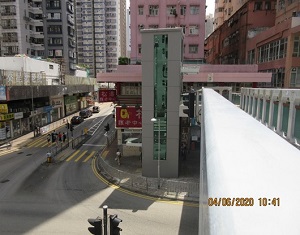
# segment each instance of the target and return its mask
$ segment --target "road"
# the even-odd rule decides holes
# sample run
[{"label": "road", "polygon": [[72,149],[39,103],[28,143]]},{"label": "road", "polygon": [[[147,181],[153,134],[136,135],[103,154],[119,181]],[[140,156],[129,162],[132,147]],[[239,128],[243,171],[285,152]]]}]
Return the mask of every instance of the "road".
[{"label": "road", "polygon": [[[90,226],[86,219],[103,215],[103,206],[108,205],[108,214],[116,214],[124,221],[119,225],[123,230],[122,235],[130,234],[141,235],[154,234],[158,235],[172,234],[191,235],[198,234],[198,220],[199,208],[192,204],[173,201],[163,201],[135,193],[109,186],[102,181],[100,176],[95,170],[95,159],[89,156],[105,143],[104,126],[110,120],[106,119],[102,122],[103,118],[110,112],[108,108],[84,121],[81,126],[76,127],[78,132],[87,127],[97,129],[91,139],[79,149],[78,153],[72,157],[68,157],[50,164],[46,162],[45,154],[48,147],[43,144],[47,140],[45,136],[37,140],[34,146],[34,141],[21,150],[0,156],[0,234],[90,234],[87,228]],[[97,122],[99,124],[98,129],[94,127]]]}]

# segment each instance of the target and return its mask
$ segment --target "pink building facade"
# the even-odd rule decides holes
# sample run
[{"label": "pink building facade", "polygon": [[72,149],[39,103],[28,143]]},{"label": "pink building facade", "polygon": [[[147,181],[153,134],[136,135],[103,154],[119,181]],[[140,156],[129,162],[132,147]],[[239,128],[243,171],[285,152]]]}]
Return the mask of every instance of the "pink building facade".
[{"label": "pink building facade", "polygon": [[130,55],[132,64],[139,64],[141,60],[141,54],[142,40],[140,31],[144,29],[159,28],[169,28],[182,27],[184,35],[183,61],[188,62],[193,62],[197,63],[203,60],[204,56],[204,46],[205,24],[205,1],[201,0],[167,0],[163,1],[157,0],[130,0],[130,14],[131,46],[131,53]]}]

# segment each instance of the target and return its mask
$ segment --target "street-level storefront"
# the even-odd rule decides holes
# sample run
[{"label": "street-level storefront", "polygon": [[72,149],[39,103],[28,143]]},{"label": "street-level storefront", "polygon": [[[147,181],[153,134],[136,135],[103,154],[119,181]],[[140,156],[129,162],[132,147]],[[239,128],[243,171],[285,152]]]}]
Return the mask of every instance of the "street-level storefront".
[{"label": "street-level storefront", "polygon": [[115,110],[115,117],[117,133],[118,143],[119,146],[122,146],[122,156],[141,156],[142,140],[142,108],[139,106],[117,106]]},{"label": "street-level storefront", "polygon": [[62,96],[60,97],[50,97],[50,103],[52,106],[52,110],[51,114],[52,118],[52,122],[54,122],[62,118],[63,118],[64,110],[64,100]]},{"label": "street-level storefront", "polygon": [[78,111],[78,101],[76,96],[66,96],[64,97],[65,109],[65,116],[72,114]]}]

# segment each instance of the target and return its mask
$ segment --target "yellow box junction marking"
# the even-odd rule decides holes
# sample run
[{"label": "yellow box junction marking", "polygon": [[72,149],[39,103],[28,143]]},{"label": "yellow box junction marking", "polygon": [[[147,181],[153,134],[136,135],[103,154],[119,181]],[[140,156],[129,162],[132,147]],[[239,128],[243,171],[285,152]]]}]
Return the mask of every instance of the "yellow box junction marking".
[{"label": "yellow box junction marking", "polygon": [[81,151],[79,150],[78,150],[72,154],[66,161],[69,161]]},{"label": "yellow box junction marking", "polygon": [[75,161],[76,163],[82,156],[86,155],[85,154],[88,150],[84,151]]},{"label": "yellow box junction marking", "polygon": [[93,155],[94,157],[95,151],[92,151],[91,154],[82,162],[87,162]]}]

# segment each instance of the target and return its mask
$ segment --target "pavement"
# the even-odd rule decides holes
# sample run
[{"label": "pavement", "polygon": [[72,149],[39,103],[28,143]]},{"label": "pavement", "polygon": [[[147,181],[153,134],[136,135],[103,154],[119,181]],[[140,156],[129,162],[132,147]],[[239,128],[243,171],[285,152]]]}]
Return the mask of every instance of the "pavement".
[{"label": "pavement", "polygon": [[114,184],[132,191],[160,198],[162,198],[178,200],[194,202],[199,202],[199,191],[200,169],[200,143],[196,144],[195,150],[189,150],[185,161],[181,157],[179,164],[179,178],[162,178],[160,189],[156,188],[158,183],[157,178],[142,177],[142,164],[139,156],[127,156],[121,158],[121,163],[120,167],[115,159],[118,146],[116,137],[109,146],[102,150],[100,154],[101,160],[96,162],[98,166],[97,168],[98,172],[110,182]]},{"label": "pavement", "polygon": [[[199,201],[199,191],[200,169],[200,147],[198,142],[196,145],[195,150],[189,150],[185,160],[181,158],[179,164],[179,177],[170,179],[161,178],[161,186],[158,190],[157,185],[158,183],[157,178],[147,178],[142,176],[142,165],[139,156],[129,156],[121,158],[121,165],[119,166],[115,160],[116,152],[118,147],[117,142],[117,138],[112,138],[112,141],[106,148],[99,150],[99,155],[97,160],[96,158],[96,168],[99,174],[100,174],[110,183],[127,189],[132,191],[150,196],[174,200],[179,200],[198,203]],[[12,141],[13,143],[12,148],[16,148],[20,149],[35,138],[32,132]],[[55,159],[65,159],[77,150],[69,147],[57,155]]]}]

